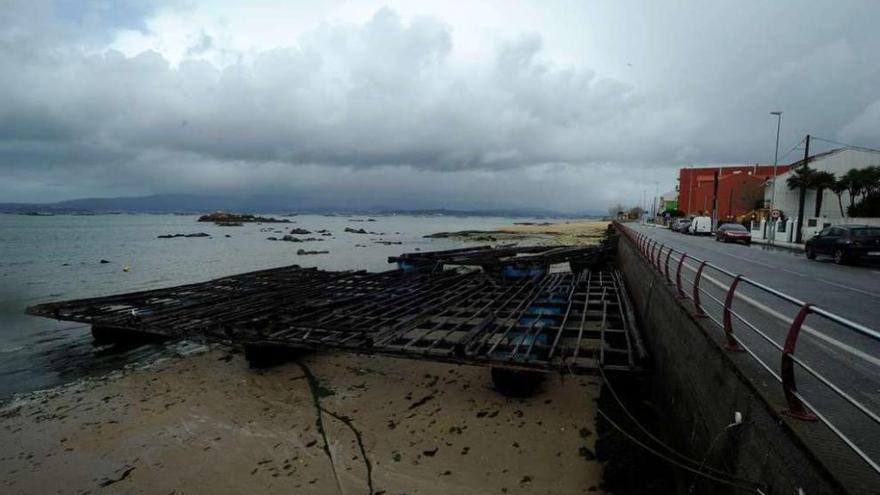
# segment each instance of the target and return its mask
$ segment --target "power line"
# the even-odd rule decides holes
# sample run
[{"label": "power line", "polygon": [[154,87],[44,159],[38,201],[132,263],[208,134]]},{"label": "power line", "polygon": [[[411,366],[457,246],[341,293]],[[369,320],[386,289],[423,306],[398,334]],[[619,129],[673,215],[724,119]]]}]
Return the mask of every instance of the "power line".
[{"label": "power line", "polygon": [[[674,459],[646,444],[625,430],[598,407],[597,412],[612,426],[632,442],[657,457],[694,474],[732,487],[756,493],[762,493],[760,489],[765,485],[747,479],[739,478],[711,467],[705,468],[705,463],[690,458],[678,452],[653,435],[642,425],[636,419],[628,410],[614,390],[607,379],[601,366],[599,370],[605,384],[627,416],[644,432],[653,440],[669,452],[682,459],[681,461]],[[682,461],[684,461],[701,466],[696,468]]]},{"label": "power line", "polygon": [[739,489],[756,493],[762,493],[760,489],[761,485],[748,480],[741,480],[733,481],[717,477],[707,472],[703,472],[690,466],[668,457],[642,442],[630,434],[616,423],[605,413],[598,407],[597,412],[612,426],[632,442],[655,456],[672,464],[695,474],[725,485],[731,486]]},{"label": "power line", "polygon": [[849,144],[836,141],[824,138],[819,137],[811,136],[811,139],[821,141],[832,144],[845,147],[850,149],[880,153],[880,150],[871,148],[854,145]]},{"label": "power line", "polygon": [[780,162],[783,161],[786,157],[801,146],[804,142],[806,138],[803,138],[776,161]]},{"label": "power line", "polygon": [[[654,435],[644,426],[638,421],[621,400],[609,381],[605,375],[603,368],[600,365],[599,369],[601,376],[610,393],[626,415],[639,429],[653,441],[667,449],[668,452],[681,460],[690,462],[697,463],[696,459],[692,459],[668,446],[664,442]],[[709,466],[706,469],[714,472],[721,476],[733,476],[728,473]],[[701,466],[706,463],[702,462]]]}]

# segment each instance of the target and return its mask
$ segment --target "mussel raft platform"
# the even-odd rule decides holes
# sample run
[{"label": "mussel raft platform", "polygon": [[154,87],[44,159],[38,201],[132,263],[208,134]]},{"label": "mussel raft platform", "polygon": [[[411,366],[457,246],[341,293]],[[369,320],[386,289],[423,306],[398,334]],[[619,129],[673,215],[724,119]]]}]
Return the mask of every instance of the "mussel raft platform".
[{"label": "mussel raft platform", "polygon": [[[645,354],[621,277],[610,262],[611,250],[607,241],[601,245],[540,247],[486,246],[444,251],[410,253],[388,259],[400,268],[375,274],[363,271],[329,271],[291,266],[245,273],[195,284],[103,297],[42,304],[26,309],[32,315],[91,324],[95,339],[124,340],[140,336],[222,342],[243,347],[250,356],[272,355],[295,349],[330,349],[506,368],[582,374],[596,371],[600,365],[608,372],[636,371]],[[571,269],[558,271],[558,264],[566,264]]]}]

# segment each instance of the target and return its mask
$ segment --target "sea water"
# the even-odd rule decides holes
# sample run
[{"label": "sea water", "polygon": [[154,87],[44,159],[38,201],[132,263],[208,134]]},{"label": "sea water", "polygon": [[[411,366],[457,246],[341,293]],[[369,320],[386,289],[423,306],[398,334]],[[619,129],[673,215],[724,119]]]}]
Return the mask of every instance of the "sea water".
[{"label": "sea water", "polygon": [[[100,374],[132,362],[149,359],[162,352],[163,345],[144,345],[126,349],[115,346],[94,346],[88,326],[25,315],[26,306],[47,302],[161,288],[255,270],[291,265],[332,270],[364,269],[378,272],[394,268],[386,258],[405,252],[450,249],[468,245],[458,240],[424,238],[429,233],[462,230],[491,230],[519,221],[535,221],[521,218],[393,215],[371,216],[302,215],[287,217],[292,223],[249,223],[239,227],[225,227],[197,221],[197,216],[136,214],[29,216],[0,214],[0,401],[16,393],[52,387],[85,376]],[[297,237],[316,237],[323,241],[302,243],[266,240],[270,237],[282,238],[294,226],[314,233]],[[159,239],[158,235],[206,232],[210,237]],[[299,249],[330,252],[317,255],[297,255]],[[346,228],[367,230],[375,234],[344,233]],[[327,229],[333,234],[327,238],[313,231]],[[390,246],[378,241],[401,242]]]}]

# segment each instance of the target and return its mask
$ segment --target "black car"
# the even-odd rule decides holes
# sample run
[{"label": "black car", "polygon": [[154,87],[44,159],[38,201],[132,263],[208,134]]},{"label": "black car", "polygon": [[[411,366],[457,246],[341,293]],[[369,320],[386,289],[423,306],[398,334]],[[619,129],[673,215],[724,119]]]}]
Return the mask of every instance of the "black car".
[{"label": "black car", "polygon": [[880,261],[880,227],[863,225],[848,225],[846,226],[834,226],[825,228],[817,235],[806,241],[805,246],[805,251],[807,258],[814,259],[819,255],[831,255],[836,263],[841,264],[846,262],[873,259]]}]

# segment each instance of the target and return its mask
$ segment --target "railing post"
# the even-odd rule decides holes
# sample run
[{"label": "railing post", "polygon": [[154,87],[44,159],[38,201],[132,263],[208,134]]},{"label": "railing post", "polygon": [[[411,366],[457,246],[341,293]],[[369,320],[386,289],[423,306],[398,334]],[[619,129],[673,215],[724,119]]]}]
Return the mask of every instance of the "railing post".
[{"label": "railing post", "polygon": [[793,356],[799,334],[805,319],[811,311],[811,303],[806,303],[802,307],[794,319],[785,340],[781,362],[781,375],[784,392],[788,406],[782,413],[801,420],[814,421],[818,419],[797,396],[797,390],[795,382]]},{"label": "railing post", "polygon": [[693,300],[695,307],[696,312],[696,316],[701,317],[705,317],[706,315],[701,306],[699,287],[700,278],[704,268],[707,263],[706,261],[702,261],[695,275],[693,286]]},{"label": "railing post", "polygon": [[667,253],[665,260],[665,276],[667,283],[671,283],[671,279],[669,269],[669,263],[670,259],[673,249],[670,247]]},{"label": "railing post", "polygon": [[725,349],[734,352],[744,352],[744,349],[741,347],[733,336],[733,331],[731,315],[731,307],[736,289],[743,275],[737,275],[731,284],[727,293],[723,310],[723,323],[726,340]]},{"label": "railing post", "polygon": [[678,265],[676,271],[676,285],[678,293],[679,298],[684,299],[686,298],[686,296],[683,289],[681,277],[682,269],[684,261],[687,256],[687,253],[682,253],[680,257]]}]

